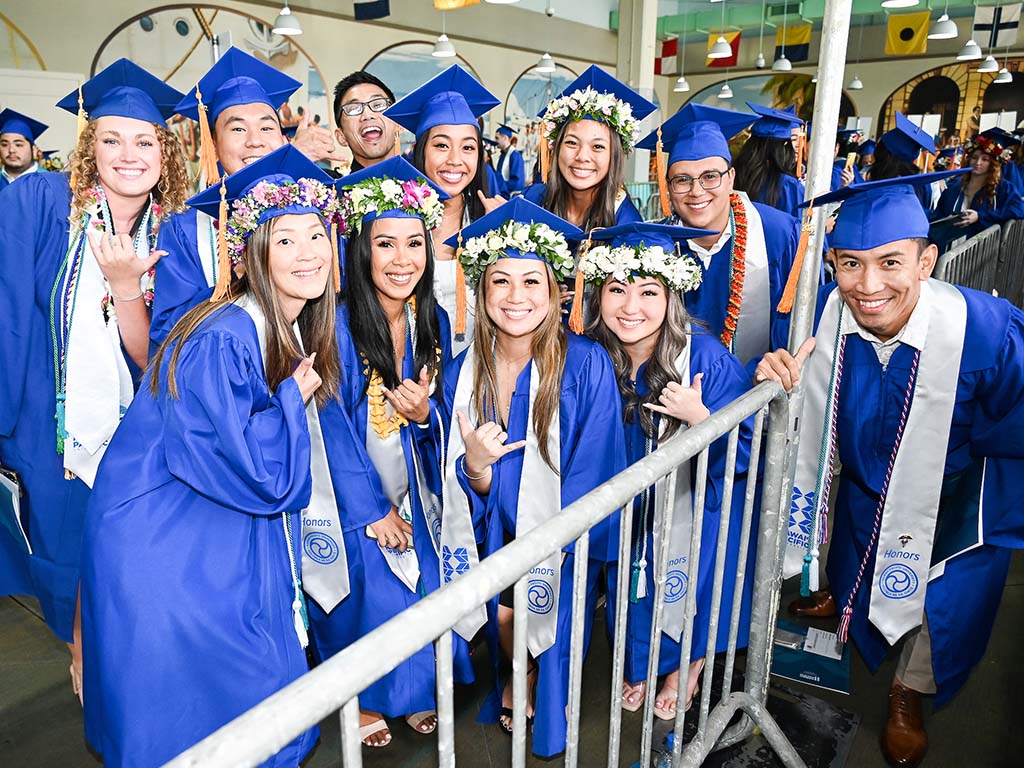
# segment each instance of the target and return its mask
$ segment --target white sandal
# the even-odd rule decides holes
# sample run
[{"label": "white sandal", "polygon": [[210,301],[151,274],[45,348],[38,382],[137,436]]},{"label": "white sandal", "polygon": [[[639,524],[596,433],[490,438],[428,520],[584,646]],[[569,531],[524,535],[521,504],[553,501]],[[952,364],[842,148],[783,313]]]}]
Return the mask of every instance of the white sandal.
[{"label": "white sandal", "polygon": [[[423,734],[431,734],[437,729],[437,714],[436,710],[429,710],[413,713],[404,717],[407,723],[415,732]],[[428,728],[421,727],[429,718],[434,718],[434,722]]]},{"label": "white sandal", "polygon": [[[360,738],[364,746],[375,748],[385,747],[392,742],[392,735],[386,722],[382,717],[369,724],[360,726]],[[378,743],[370,743],[366,739],[382,731],[388,731],[386,738],[382,741]]]}]

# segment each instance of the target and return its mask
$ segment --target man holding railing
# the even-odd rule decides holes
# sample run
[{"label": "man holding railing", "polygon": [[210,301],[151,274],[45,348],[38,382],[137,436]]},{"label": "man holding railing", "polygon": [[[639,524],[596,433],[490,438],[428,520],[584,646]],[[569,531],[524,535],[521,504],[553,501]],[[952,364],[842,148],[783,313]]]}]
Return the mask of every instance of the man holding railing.
[{"label": "man holding railing", "polygon": [[[805,396],[789,526],[786,576],[803,571],[802,595],[790,608],[797,614],[818,617],[840,615],[839,641],[852,637],[868,665],[875,670],[893,645],[905,638],[889,697],[888,719],[881,751],[891,765],[917,766],[928,750],[921,709],[921,694],[934,694],[936,706],[948,702],[984,654],[1008,570],[1011,548],[1024,547],[1024,518],[1019,503],[1024,477],[1024,313],[1003,300],[929,278],[938,252],[927,240],[929,223],[912,188],[951,174],[943,173],[857,184],[816,199],[814,205],[845,200],[830,238],[836,283],[821,288],[816,315],[817,330],[794,357],[784,349],[765,355],[755,370],[755,381],[776,380],[789,389],[803,381]],[[836,460],[842,462],[826,568],[829,587],[816,592],[818,547],[825,542],[831,483]]]}]

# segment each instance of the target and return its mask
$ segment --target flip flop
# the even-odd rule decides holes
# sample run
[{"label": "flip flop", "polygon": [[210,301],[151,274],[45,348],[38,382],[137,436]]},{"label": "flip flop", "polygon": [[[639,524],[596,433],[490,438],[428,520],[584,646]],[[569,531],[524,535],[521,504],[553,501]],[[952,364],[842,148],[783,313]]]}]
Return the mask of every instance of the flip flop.
[{"label": "flip flop", "polygon": [[73,663],[72,663],[69,670],[72,684],[73,692],[77,697],[81,705],[85,706],[83,702],[82,681],[82,676]]},{"label": "flip flop", "polygon": [[[630,684],[624,681],[623,684],[623,692],[621,702],[622,709],[629,712],[636,712],[643,707],[646,691],[646,680],[635,684]],[[626,690],[628,687],[632,692],[639,692],[639,700],[631,703],[628,699],[629,695]]]},{"label": "flip flop", "polygon": [[[655,716],[664,721],[674,721],[676,716],[675,707],[671,710],[659,707],[656,698],[654,709]],[[684,711],[689,711],[695,698],[699,693],[700,687],[699,682],[695,689],[692,697],[688,700]],[[665,686],[661,692],[670,691],[674,694],[678,694],[678,689],[670,686]],[[676,695],[672,695],[669,700],[674,703]]]},{"label": "flip flop", "polygon": [[[360,738],[364,746],[375,748],[379,748],[384,747],[390,744],[392,740],[392,736],[385,720],[381,718],[369,724],[360,727]],[[380,732],[381,731],[389,731],[386,737],[381,743],[371,743],[367,741],[368,738]]]},{"label": "flip flop", "polygon": [[[437,714],[436,710],[429,710],[406,715],[405,719],[408,725],[415,731],[422,734],[431,734],[437,729]],[[425,721],[429,720],[430,718],[434,718],[434,722],[426,728],[422,727]]]}]

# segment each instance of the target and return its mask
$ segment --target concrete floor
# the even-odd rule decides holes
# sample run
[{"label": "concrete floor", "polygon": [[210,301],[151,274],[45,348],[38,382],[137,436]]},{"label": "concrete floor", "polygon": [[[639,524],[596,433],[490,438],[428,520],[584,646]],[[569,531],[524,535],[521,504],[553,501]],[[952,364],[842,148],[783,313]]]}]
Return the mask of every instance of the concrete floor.
[{"label": "concrete floor", "polygon": [[[31,600],[0,597],[0,766],[7,768],[95,768],[101,763],[84,745],[80,707],[69,689],[67,648],[48,632]],[[926,704],[927,724],[931,745],[924,765],[930,768],[995,768],[1024,765],[1024,730],[1019,723],[1020,692],[1024,686],[1024,666],[1018,658],[1024,624],[1024,555],[1015,555],[988,654],[961,693],[947,707],[932,714]],[[861,716],[847,764],[853,768],[884,766],[877,744],[884,725],[886,694],[896,660],[890,660],[875,676],[869,673],[855,652],[852,665],[852,695],[846,696],[795,686]],[[458,765],[464,768],[487,768],[510,765],[510,740],[498,727],[475,724],[475,715],[483,692],[479,686],[456,692]],[[585,668],[581,766],[604,765],[606,760],[608,694],[606,644],[598,638]],[[395,740],[385,749],[364,751],[365,766],[436,766],[435,739],[416,734],[399,721],[393,721]],[[323,723],[321,743],[305,764],[310,768],[340,767],[337,723],[334,717]],[[639,749],[640,716],[623,713],[623,767],[636,762]],[[531,766],[561,765],[560,758],[548,762],[530,759]]]}]

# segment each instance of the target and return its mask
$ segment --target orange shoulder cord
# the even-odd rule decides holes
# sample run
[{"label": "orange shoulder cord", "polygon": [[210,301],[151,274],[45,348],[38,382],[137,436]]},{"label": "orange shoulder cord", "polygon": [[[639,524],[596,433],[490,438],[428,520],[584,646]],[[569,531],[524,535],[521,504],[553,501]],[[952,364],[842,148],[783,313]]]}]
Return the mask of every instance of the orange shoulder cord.
[{"label": "orange shoulder cord", "polygon": [[787,280],[781,299],[777,306],[777,311],[786,314],[791,313],[803,262],[808,248],[809,237],[812,227],[813,204],[807,210],[802,224],[800,237],[792,268]]}]

